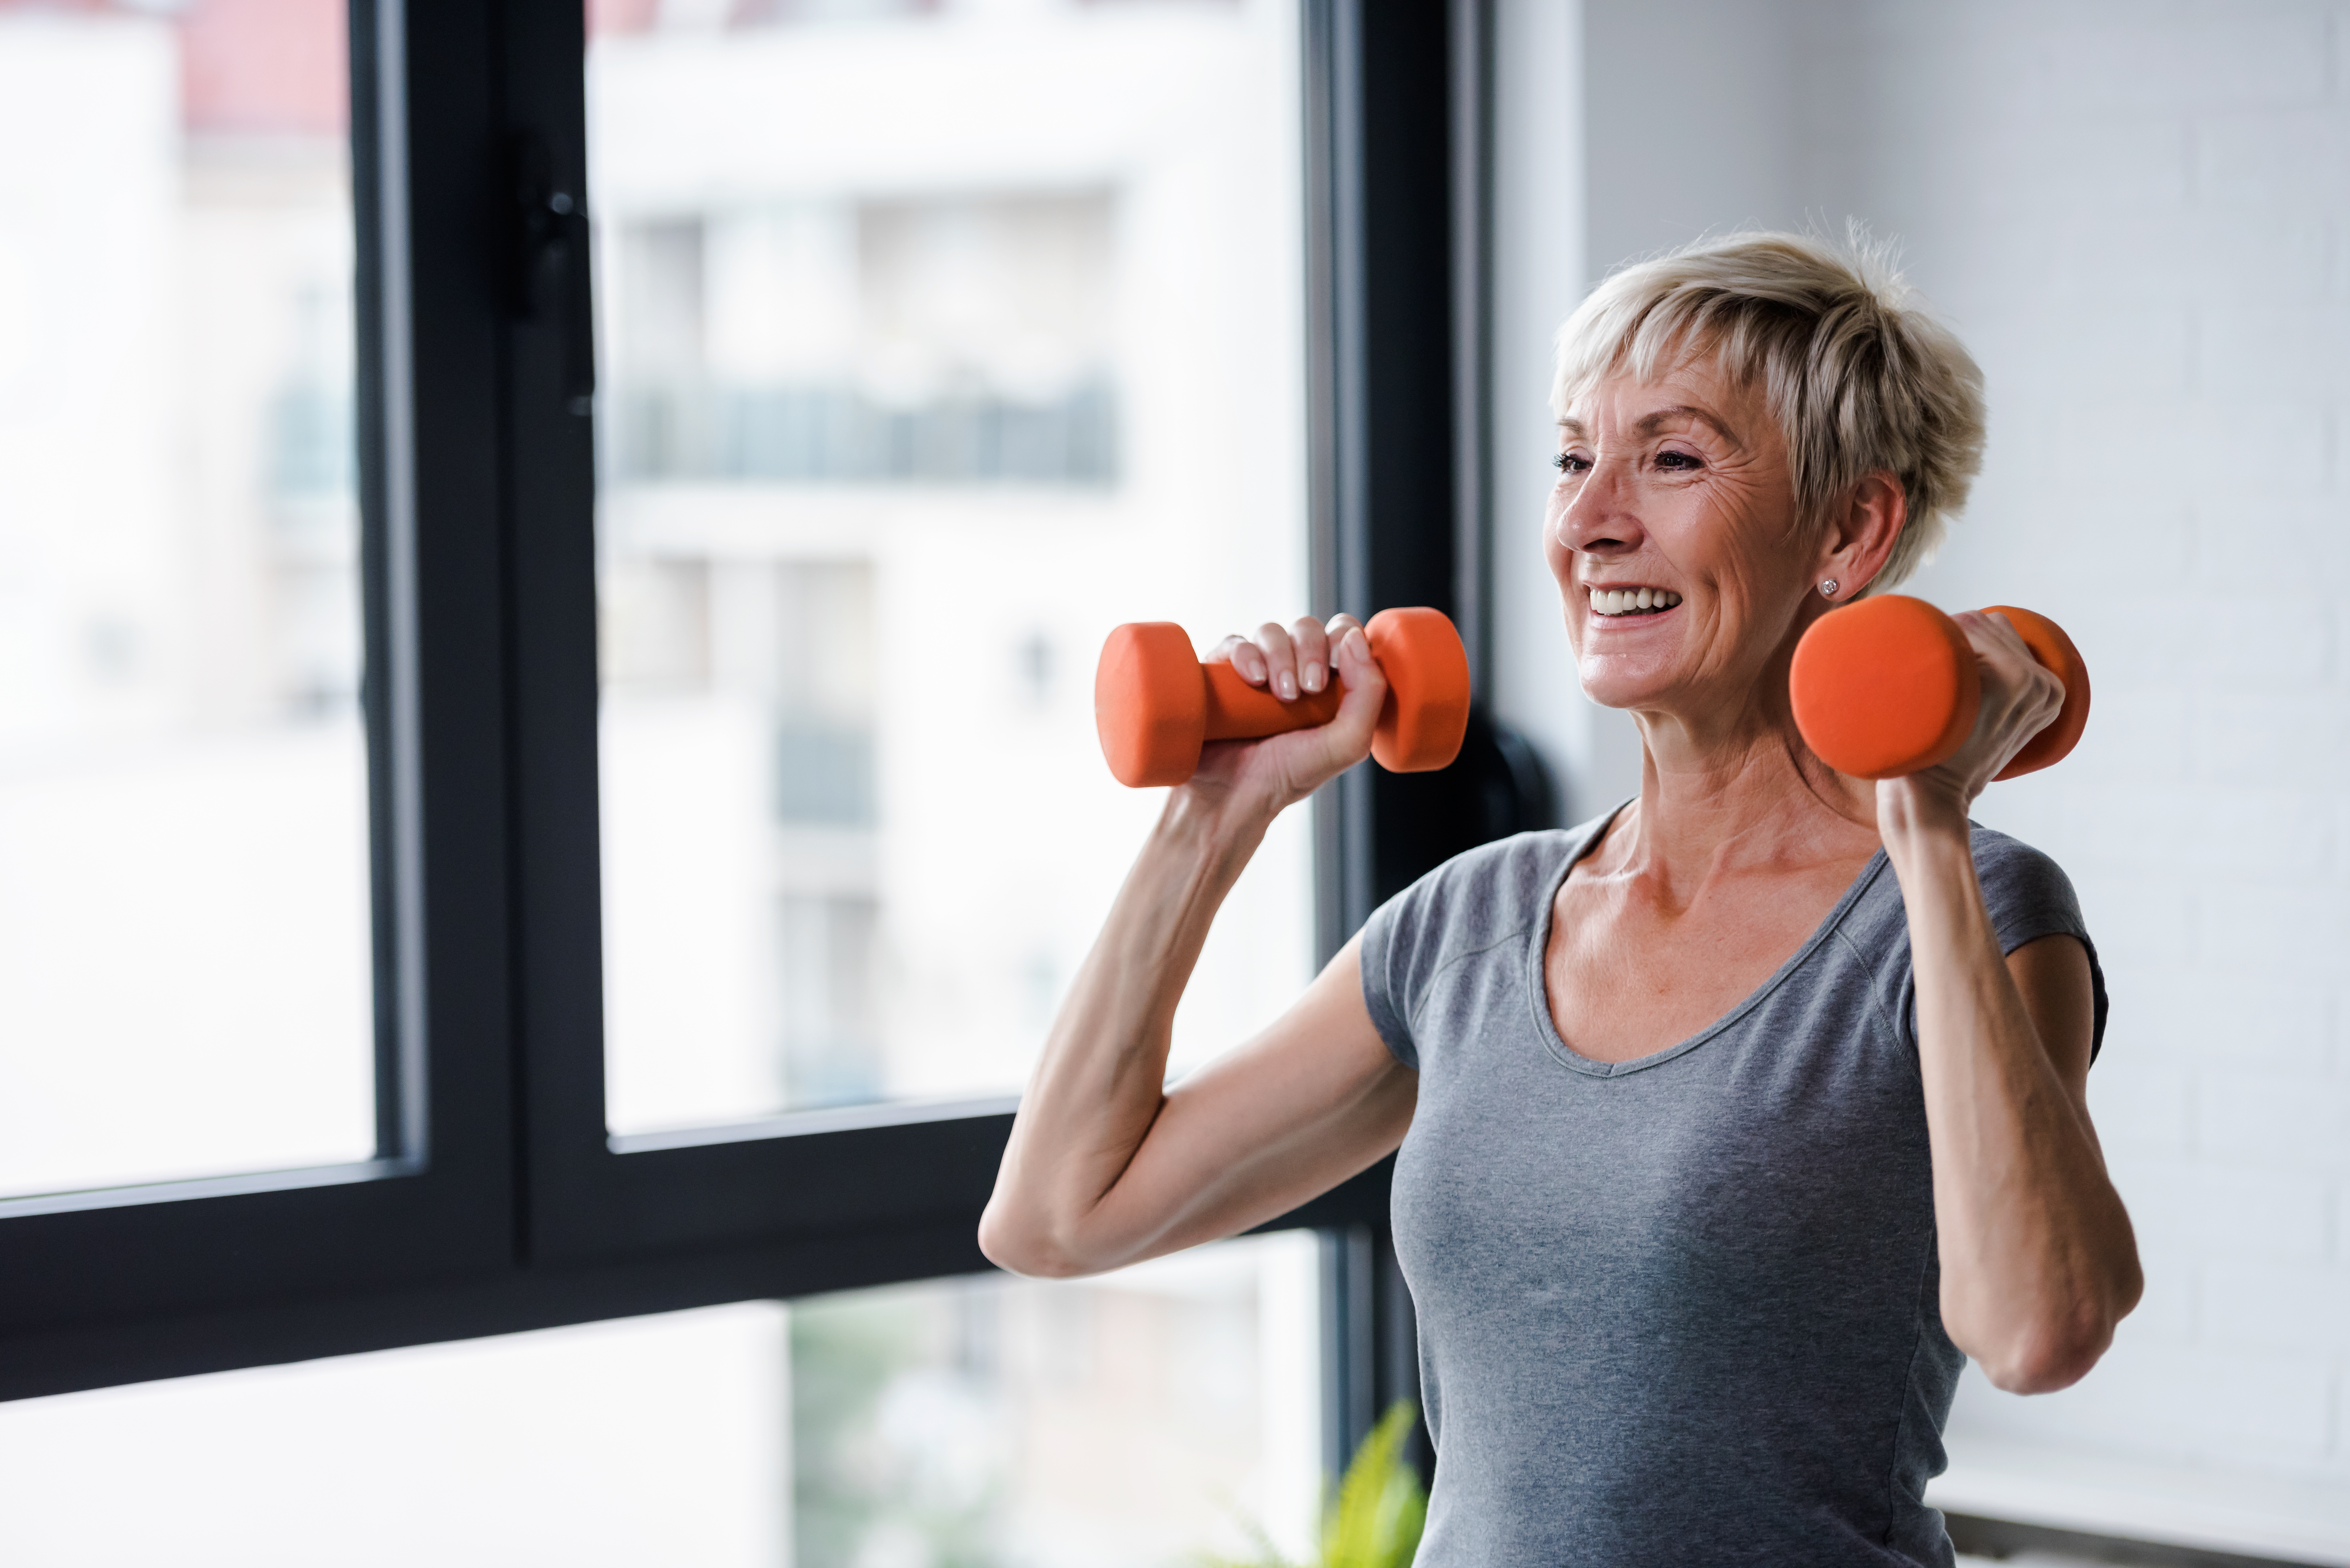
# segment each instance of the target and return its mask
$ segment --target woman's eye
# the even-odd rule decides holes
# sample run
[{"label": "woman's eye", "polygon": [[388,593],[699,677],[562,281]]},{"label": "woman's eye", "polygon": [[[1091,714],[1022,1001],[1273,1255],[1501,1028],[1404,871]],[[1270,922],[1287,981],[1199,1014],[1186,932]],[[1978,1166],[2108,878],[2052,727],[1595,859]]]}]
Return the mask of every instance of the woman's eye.
[{"label": "woman's eye", "polygon": [[1553,465],[1565,474],[1578,474],[1587,471],[1591,465],[1587,459],[1574,453],[1562,452],[1555,455],[1552,460]]},{"label": "woman's eye", "polygon": [[1669,469],[1684,471],[1702,467],[1702,462],[1693,454],[1677,451],[1665,451],[1658,454],[1656,461],[1659,466]]}]

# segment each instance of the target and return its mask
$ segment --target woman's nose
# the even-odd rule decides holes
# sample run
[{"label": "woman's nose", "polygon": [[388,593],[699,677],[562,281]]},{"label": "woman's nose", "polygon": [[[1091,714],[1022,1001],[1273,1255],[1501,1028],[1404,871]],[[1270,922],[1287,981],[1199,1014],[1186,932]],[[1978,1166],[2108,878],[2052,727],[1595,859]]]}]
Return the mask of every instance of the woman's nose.
[{"label": "woman's nose", "polygon": [[1555,527],[1560,544],[1575,552],[1605,554],[1635,546],[1641,532],[1625,465],[1603,460],[1595,466],[1558,514]]}]

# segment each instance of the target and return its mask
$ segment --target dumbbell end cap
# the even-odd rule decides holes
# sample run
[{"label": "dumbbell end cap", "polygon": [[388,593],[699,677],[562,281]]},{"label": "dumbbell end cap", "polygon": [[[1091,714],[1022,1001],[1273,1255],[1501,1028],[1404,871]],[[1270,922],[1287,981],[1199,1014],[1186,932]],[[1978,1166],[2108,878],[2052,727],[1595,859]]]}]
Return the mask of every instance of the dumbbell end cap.
[{"label": "dumbbell end cap", "polygon": [[1390,689],[1374,733],[1371,754],[1383,768],[1399,773],[1434,771],[1451,765],[1463,744],[1471,704],[1471,673],[1463,644],[1454,625],[1441,612],[1430,607],[1398,607],[1379,612],[1364,628]]},{"label": "dumbbell end cap", "polygon": [[1190,639],[1180,626],[1166,621],[1121,624],[1107,638],[1097,665],[1095,701],[1098,738],[1113,777],[1131,788],[1182,784],[1197,770],[1206,720],[1206,687]]},{"label": "dumbbell end cap", "polygon": [[1869,780],[1902,776],[1935,766],[1953,753],[1973,727],[1981,700],[1975,653],[1956,623],[1926,600],[1887,594],[1834,609],[1814,623],[1799,641],[1790,670],[1790,697],[1797,727],[1814,753],[1841,774]]}]

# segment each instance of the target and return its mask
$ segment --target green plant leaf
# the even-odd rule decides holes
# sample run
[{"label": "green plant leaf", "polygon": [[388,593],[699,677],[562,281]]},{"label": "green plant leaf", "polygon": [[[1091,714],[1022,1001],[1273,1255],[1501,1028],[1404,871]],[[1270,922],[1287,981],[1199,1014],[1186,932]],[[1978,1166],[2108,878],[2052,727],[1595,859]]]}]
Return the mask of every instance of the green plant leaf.
[{"label": "green plant leaf", "polygon": [[1349,1464],[1336,1497],[1326,1505],[1317,1552],[1309,1564],[1294,1564],[1283,1556],[1259,1524],[1246,1525],[1255,1541],[1256,1554],[1243,1560],[1203,1555],[1198,1568],[1409,1568],[1426,1524],[1427,1498],[1416,1469],[1403,1462],[1403,1450],[1415,1421],[1417,1407],[1409,1400],[1396,1402],[1362,1442]]},{"label": "green plant leaf", "polygon": [[1319,1568],[1406,1568],[1414,1558],[1425,1523],[1427,1500],[1417,1472],[1403,1461],[1403,1449],[1413,1426],[1417,1409],[1410,1401],[1399,1401],[1388,1411],[1357,1451],[1325,1520]]}]

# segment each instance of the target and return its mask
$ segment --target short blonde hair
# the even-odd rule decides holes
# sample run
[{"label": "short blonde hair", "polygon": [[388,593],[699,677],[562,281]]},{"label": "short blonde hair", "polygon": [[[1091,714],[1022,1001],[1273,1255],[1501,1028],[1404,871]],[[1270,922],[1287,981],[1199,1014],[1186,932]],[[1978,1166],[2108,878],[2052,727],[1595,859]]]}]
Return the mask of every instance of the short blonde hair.
[{"label": "short blonde hair", "polygon": [[1742,384],[1761,386],[1785,434],[1799,522],[1815,527],[1858,480],[1877,470],[1896,475],[1907,494],[1907,520],[1887,563],[1868,591],[1893,587],[1931,556],[1980,470],[1985,424],[1981,371],[1954,335],[1931,316],[1896,267],[1891,245],[1871,241],[1856,223],[1844,246],[1790,233],[1738,233],[1624,266],[1602,282],[1559,330],[1553,407],[1562,419],[1573,400],[1604,377],[1623,371],[1648,380],[1691,355],[1711,353]]}]

